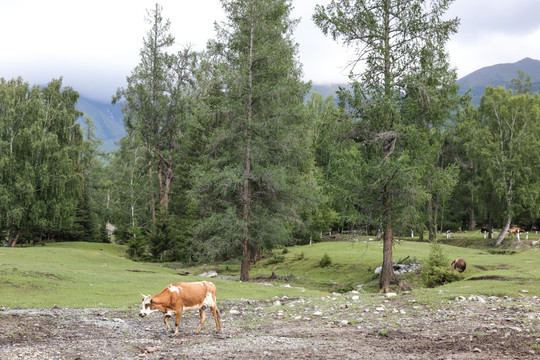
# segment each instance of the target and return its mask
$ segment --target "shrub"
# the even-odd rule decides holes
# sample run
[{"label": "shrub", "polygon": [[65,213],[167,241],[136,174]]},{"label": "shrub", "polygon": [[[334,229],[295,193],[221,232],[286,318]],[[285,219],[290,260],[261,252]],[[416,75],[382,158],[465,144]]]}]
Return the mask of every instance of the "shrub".
[{"label": "shrub", "polygon": [[321,267],[325,267],[331,265],[332,263],[332,261],[330,257],[326,252],[321,259],[319,264],[320,264]]},{"label": "shrub", "polygon": [[274,256],[268,259],[266,263],[268,264],[266,265],[281,263],[285,261],[285,257],[282,255],[274,255]]},{"label": "shrub", "polygon": [[430,287],[434,287],[442,285],[456,281],[462,280],[463,275],[454,271],[447,266],[443,267],[433,266],[435,267],[428,267],[422,271],[422,280],[425,286]]},{"label": "shrub", "polygon": [[428,259],[423,268],[421,277],[425,286],[430,287],[434,287],[452,282],[461,280],[463,277],[462,275],[453,271],[450,267],[450,263],[447,257],[443,255],[441,246],[435,239],[430,247],[430,253]]}]

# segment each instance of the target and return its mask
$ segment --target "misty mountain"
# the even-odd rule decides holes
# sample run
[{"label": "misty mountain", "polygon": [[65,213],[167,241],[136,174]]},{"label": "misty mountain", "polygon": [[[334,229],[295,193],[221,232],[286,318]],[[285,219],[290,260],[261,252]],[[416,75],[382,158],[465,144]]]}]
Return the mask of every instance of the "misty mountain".
[{"label": "misty mountain", "polygon": [[[508,88],[511,80],[518,77],[518,70],[521,70],[530,75],[533,85],[532,92],[540,92],[540,61],[529,58],[526,58],[514,63],[499,64],[482,68],[458,80],[460,87],[460,94],[463,94],[470,89],[473,97],[472,101],[474,105],[478,105],[483,94],[486,86],[503,86]],[[85,113],[93,119],[96,136],[104,141],[101,150],[110,151],[118,147],[113,143],[125,135],[123,120],[121,109],[119,104],[114,105],[97,101],[91,100],[81,95],[77,104],[77,108]],[[334,95],[340,86],[344,87],[348,84],[342,84],[320,85],[314,84],[312,89],[322,94],[324,99],[330,95]]]},{"label": "misty mountain", "polygon": [[117,145],[115,145],[115,141],[117,141],[125,135],[125,132],[121,107],[118,103],[114,105],[98,101],[92,100],[83,96],[80,96],[76,106],[78,110],[83,112],[91,118],[93,122],[96,137],[102,140],[103,142],[100,148],[107,152],[117,149]]}]

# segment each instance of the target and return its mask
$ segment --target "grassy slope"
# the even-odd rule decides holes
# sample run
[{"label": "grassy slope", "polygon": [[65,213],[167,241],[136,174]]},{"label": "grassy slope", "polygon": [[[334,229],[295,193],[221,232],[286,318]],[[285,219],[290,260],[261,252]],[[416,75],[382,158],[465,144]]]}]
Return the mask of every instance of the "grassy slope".
[{"label": "grassy slope", "polygon": [[[142,293],[155,294],[172,282],[203,280],[201,278],[178,275],[175,270],[151,264],[136,263],[123,257],[125,249],[117,245],[89,243],[58,243],[45,246],[22,248],[0,248],[0,306],[15,308],[50,307],[54,306],[83,308],[88,307],[124,307],[139,304]],[[218,289],[218,299],[237,298],[259,299],[285,295],[292,296],[303,294],[310,296],[322,295],[320,292],[293,288],[269,287],[258,284],[250,284],[212,279]]]},{"label": "grassy slope", "polygon": [[[442,290],[450,298],[463,295],[514,296],[521,294],[521,290],[528,290],[529,294],[540,295],[540,253],[533,250],[526,250],[510,255],[491,255],[487,250],[443,245],[443,250],[450,262],[459,256],[467,260],[467,269],[465,273],[465,281],[457,282],[433,289],[420,289],[419,275],[409,274],[404,276],[405,282],[411,284],[416,295],[430,297]],[[322,284],[331,280],[338,281],[344,285],[349,284],[355,285],[367,283],[369,288],[376,290],[378,279],[374,280],[374,269],[382,263],[382,243],[361,241],[356,243],[346,242],[326,242],[314,245],[290,248],[283,262],[277,264],[261,265],[253,269],[252,275],[267,275],[272,271],[281,276],[292,274],[306,279],[307,282]],[[404,241],[394,246],[394,261],[409,257],[423,262],[429,255],[429,244],[409,241]],[[323,268],[317,265],[326,252],[334,262],[331,266]]]},{"label": "grassy slope", "polygon": [[[62,306],[77,307],[117,307],[134,306],[139,303],[141,293],[158,293],[170,282],[202,280],[201,278],[178,275],[176,270],[157,265],[132,262],[124,257],[125,247],[106,244],[80,243],[60,243],[28,248],[0,248],[0,306],[17,308]],[[218,288],[218,299],[266,299],[275,296],[319,296],[325,292],[363,284],[366,290],[376,292],[378,280],[374,278],[374,269],[380,265],[382,260],[382,249],[381,242],[366,241],[365,237],[356,242],[340,241],[288,248],[281,262],[273,263],[272,258],[263,259],[249,272],[252,278],[269,277],[272,271],[286,280],[276,281],[274,288],[255,283],[243,283],[213,279]],[[467,260],[467,268],[464,280],[433,289],[425,289],[421,287],[418,273],[404,275],[405,282],[413,286],[413,294],[420,302],[471,295],[502,296],[507,295],[511,297],[540,295],[540,253],[534,249],[522,250],[512,255],[492,254],[483,246],[480,234],[469,233],[452,240],[457,244],[470,244],[475,241],[478,248],[467,248],[448,245],[442,245],[449,262],[458,256]],[[410,241],[403,241],[394,246],[394,261],[407,257],[422,262],[429,255],[429,244]],[[239,265],[229,264],[187,269],[192,273],[199,273],[210,268],[217,268],[220,273],[238,275]],[[331,257],[332,265],[325,267],[319,266],[319,262],[325,253]],[[290,283],[294,288],[279,287],[284,282]],[[294,287],[304,287],[317,290],[302,290]],[[282,255],[280,249],[275,255]]]}]

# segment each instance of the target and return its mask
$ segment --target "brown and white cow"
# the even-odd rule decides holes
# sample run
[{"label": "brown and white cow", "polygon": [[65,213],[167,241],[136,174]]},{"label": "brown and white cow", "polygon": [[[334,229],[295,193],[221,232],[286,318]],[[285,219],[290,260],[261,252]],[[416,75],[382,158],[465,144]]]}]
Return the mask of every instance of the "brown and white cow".
[{"label": "brown and white cow", "polygon": [[460,258],[456,258],[451,264],[451,268],[460,272],[460,273],[466,270],[466,263],[464,259]]},{"label": "brown and white cow", "polygon": [[212,282],[202,281],[203,282],[183,283],[174,283],[169,285],[162,291],[154,296],[148,295],[143,295],[142,304],[139,316],[144,317],[152,312],[159,311],[165,313],[164,322],[168,331],[173,332],[169,325],[168,321],[172,316],[176,316],[174,336],[179,335],[179,325],[183,311],[188,310],[199,310],[200,316],[200,324],[195,333],[199,333],[203,326],[206,320],[206,309],[210,308],[215,319],[217,331],[221,331],[221,322],[220,313],[217,307],[216,298],[216,287]]},{"label": "brown and white cow", "polygon": [[508,231],[510,234],[515,235],[520,233],[524,233],[526,231],[518,227],[511,227],[513,228],[509,228]]}]

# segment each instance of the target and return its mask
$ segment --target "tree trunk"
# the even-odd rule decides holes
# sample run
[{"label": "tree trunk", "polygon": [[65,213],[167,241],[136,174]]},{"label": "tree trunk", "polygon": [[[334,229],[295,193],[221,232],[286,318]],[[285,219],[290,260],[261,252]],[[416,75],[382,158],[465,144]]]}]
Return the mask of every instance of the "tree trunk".
[{"label": "tree trunk", "polygon": [[249,225],[251,205],[251,190],[250,186],[251,172],[251,157],[253,110],[253,57],[254,35],[254,14],[251,13],[250,45],[249,54],[249,73],[248,82],[249,90],[247,109],[247,128],[246,151],[244,173],[244,179],[243,194],[242,198],[243,202],[243,220],[244,226],[242,244],[242,259],[240,279],[242,281],[249,281],[250,259],[249,243],[250,241],[250,230]]},{"label": "tree trunk", "polygon": [[384,232],[383,243],[383,258],[382,269],[380,279],[380,288],[383,293],[390,292],[391,284],[396,282],[397,279],[393,269],[393,263],[392,230],[390,226],[385,226]]},{"label": "tree trunk", "polygon": [[166,162],[167,166],[167,167],[164,192],[164,203],[165,211],[168,212],[168,208],[170,200],[169,198],[172,180],[174,176],[173,167],[173,162],[171,158],[168,158],[170,159]]},{"label": "tree trunk", "polygon": [[498,236],[496,240],[494,245],[496,246],[500,246],[504,240],[505,237],[507,233],[511,223],[511,216],[509,215],[505,224],[501,232]]},{"label": "tree trunk", "polygon": [[435,240],[436,238],[436,216],[434,213],[433,204],[433,200],[431,196],[428,201],[427,208],[428,206],[428,237],[430,242]]},{"label": "tree trunk", "polygon": [[164,210],[164,193],[163,172],[163,160],[161,157],[158,149],[157,171],[158,183],[159,210],[161,214]]},{"label": "tree trunk", "polygon": [[469,209],[469,219],[468,230],[472,231],[475,230],[476,226],[476,222],[474,208],[474,194],[472,190],[471,191],[470,195],[471,205]]},{"label": "tree trunk", "polygon": [[13,235],[13,231],[10,230],[9,232],[8,241],[8,247],[15,247],[19,239],[20,233],[18,230],[15,235],[14,233]]},{"label": "tree trunk", "polygon": [[383,258],[382,269],[380,279],[380,288],[383,293],[390,292],[391,284],[398,281],[393,269],[393,235],[391,226],[392,212],[392,206],[388,185],[384,188],[383,200],[384,204],[383,243]]},{"label": "tree trunk", "polygon": [[149,144],[148,146],[148,151],[149,161],[148,165],[149,167],[148,171],[149,175],[150,207],[151,217],[153,226],[156,222],[155,206],[155,202],[153,186],[153,172],[152,165],[153,167],[152,156],[150,146]]}]

